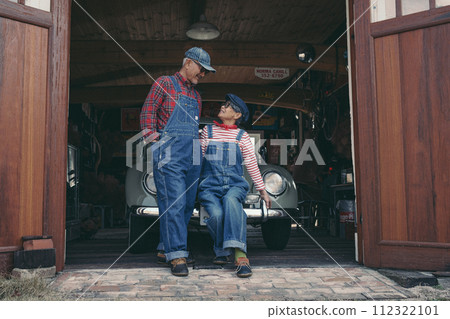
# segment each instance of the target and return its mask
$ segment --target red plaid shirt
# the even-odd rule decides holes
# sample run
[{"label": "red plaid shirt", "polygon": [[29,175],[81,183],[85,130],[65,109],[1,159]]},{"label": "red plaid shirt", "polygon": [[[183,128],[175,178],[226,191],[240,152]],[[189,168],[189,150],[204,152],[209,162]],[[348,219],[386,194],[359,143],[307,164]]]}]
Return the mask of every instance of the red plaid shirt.
[{"label": "red plaid shirt", "polygon": [[[140,125],[142,130],[146,128],[150,130],[149,134],[163,130],[169,119],[176,104],[176,101],[168,96],[176,97],[176,91],[171,80],[168,76],[163,76],[158,78],[151,88],[142,108],[140,115]],[[201,114],[201,98],[199,92],[178,72],[174,75],[180,86],[182,94],[197,99],[199,107],[199,114]]]}]

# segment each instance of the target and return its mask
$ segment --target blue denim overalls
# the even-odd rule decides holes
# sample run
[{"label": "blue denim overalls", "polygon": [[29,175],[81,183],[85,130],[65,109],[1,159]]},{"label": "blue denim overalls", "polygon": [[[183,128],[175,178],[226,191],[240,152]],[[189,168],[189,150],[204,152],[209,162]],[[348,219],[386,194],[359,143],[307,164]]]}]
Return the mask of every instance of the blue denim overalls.
[{"label": "blue denim overalls", "polygon": [[[178,101],[164,129],[161,133],[159,141],[153,146],[153,166],[155,183],[157,188],[157,197],[160,219],[160,238],[163,244],[167,261],[188,256],[187,245],[187,226],[193,211],[201,166],[194,163],[194,158],[201,156],[201,150],[198,141],[199,135],[198,130],[199,108],[197,100],[183,94],[176,78],[169,76],[177,93],[173,98]],[[158,249],[162,248],[160,243]]]},{"label": "blue denim overalls", "polygon": [[[243,159],[240,148],[238,144],[244,132],[241,129],[234,142],[222,142],[210,140],[203,160],[199,188],[199,197],[200,203],[206,210],[210,216],[206,221],[207,227],[214,241],[214,251],[217,256],[227,256],[231,254],[230,248],[238,248],[246,253],[246,236],[247,218],[242,205],[249,190],[249,186],[243,175]],[[209,140],[213,137],[211,124],[207,126]]]}]

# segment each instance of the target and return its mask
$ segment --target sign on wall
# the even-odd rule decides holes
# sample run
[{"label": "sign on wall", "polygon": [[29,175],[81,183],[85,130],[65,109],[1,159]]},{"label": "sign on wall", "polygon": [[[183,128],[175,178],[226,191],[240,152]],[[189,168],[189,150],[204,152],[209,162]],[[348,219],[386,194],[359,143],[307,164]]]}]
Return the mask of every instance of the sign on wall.
[{"label": "sign on wall", "polygon": [[262,79],[273,80],[280,80],[288,77],[289,75],[289,68],[274,68],[260,67],[256,67],[255,70],[255,76]]}]

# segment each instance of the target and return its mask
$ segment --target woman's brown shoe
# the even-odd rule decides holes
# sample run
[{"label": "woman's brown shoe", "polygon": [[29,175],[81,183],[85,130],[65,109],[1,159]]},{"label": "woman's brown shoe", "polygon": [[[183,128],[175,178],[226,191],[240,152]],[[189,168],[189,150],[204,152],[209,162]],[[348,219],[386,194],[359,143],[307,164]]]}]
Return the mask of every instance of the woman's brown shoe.
[{"label": "woman's brown shoe", "polygon": [[246,278],[252,276],[252,271],[248,259],[244,257],[240,257],[235,263],[237,267],[236,269],[236,273],[238,277],[242,278]]}]

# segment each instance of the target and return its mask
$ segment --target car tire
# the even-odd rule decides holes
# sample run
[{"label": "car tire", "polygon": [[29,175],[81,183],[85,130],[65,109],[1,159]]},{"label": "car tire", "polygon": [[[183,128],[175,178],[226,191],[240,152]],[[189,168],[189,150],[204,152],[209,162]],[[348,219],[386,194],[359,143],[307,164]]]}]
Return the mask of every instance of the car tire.
[{"label": "car tire", "polygon": [[[144,253],[152,251],[155,251],[159,242],[159,222],[156,222],[147,232],[146,230],[157,220],[153,217],[138,215],[134,213],[130,213],[129,222],[129,226],[128,247],[130,247],[128,251],[135,254]],[[141,239],[139,237],[142,235]]]},{"label": "car tire", "polygon": [[268,249],[277,250],[283,250],[286,246],[289,240],[291,231],[291,219],[273,219],[265,222],[261,225],[262,231],[263,239]]}]

